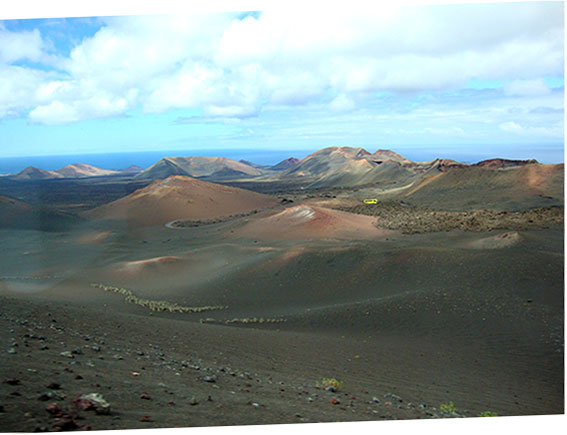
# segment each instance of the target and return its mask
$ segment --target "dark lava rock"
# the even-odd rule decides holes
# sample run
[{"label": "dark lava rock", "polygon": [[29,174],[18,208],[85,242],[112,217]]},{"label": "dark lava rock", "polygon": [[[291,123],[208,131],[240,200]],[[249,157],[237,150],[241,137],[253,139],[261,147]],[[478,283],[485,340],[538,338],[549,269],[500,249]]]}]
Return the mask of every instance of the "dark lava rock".
[{"label": "dark lava rock", "polygon": [[53,425],[53,428],[57,431],[68,431],[81,428],[71,416],[63,416],[61,417],[56,419]]},{"label": "dark lava rock", "polygon": [[51,403],[46,406],[45,409],[48,413],[55,417],[61,417],[63,414],[63,409],[61,406],[56,403]]}]

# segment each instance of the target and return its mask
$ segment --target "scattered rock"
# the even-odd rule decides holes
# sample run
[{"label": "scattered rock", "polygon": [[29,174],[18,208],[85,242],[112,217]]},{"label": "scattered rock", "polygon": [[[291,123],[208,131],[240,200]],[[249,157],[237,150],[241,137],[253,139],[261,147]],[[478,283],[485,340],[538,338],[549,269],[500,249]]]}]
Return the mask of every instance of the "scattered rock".
[{"label": "scattered rock", "polygon": [[149,400],[151,400],[151,398],[148,394],[144,393],[140,395],[140,399]]},{"label": "scattered rock", "polygon": [[61,385],[59,383],[55,382],[51,382],[51,383],[47,385],[47,388],[54,390],[58,390],[61,389]]},{"label": "scattered rock", "polygon": [[6,378],[5,380],[4,378],[4,383],[8,384],[9,385],[18,385],[20,384],[20,380],[15,378]]},{"label": "scattered rock", "polygon": [[384,398],[388,398],[392,400],[400,402],[400,403],[403,402],[403,399],[400,397],[392,393],[386,393],[385,395],[384,393]]},{"label": "scattered rock", "polygon": [[74,358],[74,356],[71,351],[65,351],[60,353],[60,356],[68,358]]},{"label": "scattered rock", "polygon": [[153,422],[153,421],[149,415],[145,415],[143,416],[138,420],[141,422]]},{"label": "scattered rock", "polygon": [[12,347],[8,349],[7,352],[9,354],[15,354],[17,353],[15,348],[13,347]]},{"label": "scattered rock", "polygon": [[63,394],[59,394],[53,391],[51,391],[44,393],[38,397],[38,400],[42,401],[55,400],[63,400],[66,396]]},{"label": "scattered rock", "polygon": [[204,382],[213,383],[215,383],[217,379],[218,378],[214,375],[210,376],[204,376],[203,379]]},{"label": "scattered rock", "polygon": [[192,397],[190,401],[189,402],[190,405],[193,406],[197,405],[199,402],[197,401],[195,397]]},{"label": "scattered rock", "polygon": [[48,413],[55,417],[61,417],[63,414],[63,409],[61,406],[56,403],[51,403],[46,406],[45,409]]},{"label": "scattered rock", "polygon": [[258,409],[260,406],[258,403],[254,402],[252,402],[251,405],[256,409]]},{"label": "scattered rock", "polygon": [[330,403],[336,405],[336,404],[340,404],[340,401],[336,398],[334,397],[330,399]]},{"label": "scattered rock", "polygon": [[80,396],[73,401],[73,402],[83,409],[86,410],[94,409],[97,414],[109,414],[111,409],[110,405],[104,398],[100,393],[91,393]]},{"label": "scattered rock", "polygon": [[376,403],[380,403],[380,401],[377,397],[373,396],[375,397],[372,397],[372,402]]},{"label": "scattered rock", "polygon": [[76,423],[74,419],[70,416],[63,416],[61,417],[56,419],[53,425],[53,428],[57,431],[67,431],[81,428],[81,426]]}]

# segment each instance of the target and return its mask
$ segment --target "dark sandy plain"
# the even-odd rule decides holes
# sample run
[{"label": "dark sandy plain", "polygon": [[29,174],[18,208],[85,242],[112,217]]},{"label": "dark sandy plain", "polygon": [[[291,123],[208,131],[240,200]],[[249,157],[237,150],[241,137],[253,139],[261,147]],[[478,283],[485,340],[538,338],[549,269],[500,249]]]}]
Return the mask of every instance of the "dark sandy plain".
[{"label": "dark sandy plain", "polygon": [[[361,206],[355,190],[341,189],[284,194],[279,184],[279,192],[239,209],[173,221],[156,223],[156,213],[152,210],[150,226],[124,219],[106,219],[100,211],[91,212],[98,218],[79,217],[67,226],[42,229],[7,227],[0,229],[0,362],[0,430],[25,432],[82,429],[122,429],[255,424],[475,417],[488,411],[499,416],[564,413],[564,254],[563,207],[554,207],[513,216],[496,212],[473,217],[499,226],[472,225],[450,205],[438,211],[389,197],[375,205]],[[92,183],[87,191],[90,198],[108,198],[91,205],[73,180],[70,194],[58,179],[62,201],[57,207],[67,213],[75,206],[84,211],[117,200],[130,193],[124,180]],[[90,408],[76,398],[98,392],[110,405],[110,413]],[[323,378],[340,380],[340,387],[328,389],[321,386]]]}]

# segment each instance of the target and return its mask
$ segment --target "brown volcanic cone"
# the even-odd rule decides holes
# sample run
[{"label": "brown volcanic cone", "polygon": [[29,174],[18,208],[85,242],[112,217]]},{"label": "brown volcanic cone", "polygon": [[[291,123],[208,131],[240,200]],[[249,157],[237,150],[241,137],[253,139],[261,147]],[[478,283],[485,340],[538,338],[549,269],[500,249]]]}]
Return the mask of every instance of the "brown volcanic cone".
[{"label": "brown volcanic cone", "polygon": [[85,213],[86,217],[94,218],[127,220],[135,226],[142,226],[163,225],[175,219],[192,218],[208,218],[249,212],[274,206],[278,204],[277,200],[268,196],[245,190],[202,181],[184,176],[171,176],[164,180],[157,180],[125,197],[96,208]]},{"label": "brown volcanic cone", "polygon": [[375,218],[368,216],[357,215],[341,211],[306,205],[298,205],[269,216],[256,218],[234,233],[238,236],[255,237],[271,240],[281,240],[285,239],[292,240],[330,238],[359,240],[386,237],[391,231],[377,228],[374,224]]}]

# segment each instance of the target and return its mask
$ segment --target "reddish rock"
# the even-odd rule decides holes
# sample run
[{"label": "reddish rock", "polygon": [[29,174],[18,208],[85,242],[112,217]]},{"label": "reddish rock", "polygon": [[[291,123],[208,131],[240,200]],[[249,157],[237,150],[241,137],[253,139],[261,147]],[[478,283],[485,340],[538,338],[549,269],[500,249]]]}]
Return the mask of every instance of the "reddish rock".
[{"label": "reddish rock", "polygon": [[63,414],[63,410],[59,404],[55,403],[51,403],[46,406],[45,409],[48,413],[55,417],[61,417]]}]

